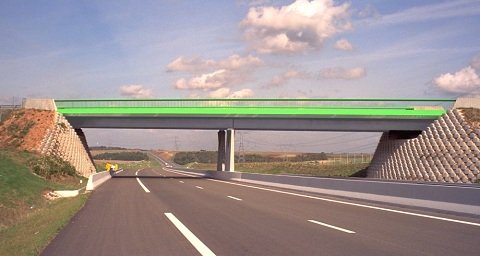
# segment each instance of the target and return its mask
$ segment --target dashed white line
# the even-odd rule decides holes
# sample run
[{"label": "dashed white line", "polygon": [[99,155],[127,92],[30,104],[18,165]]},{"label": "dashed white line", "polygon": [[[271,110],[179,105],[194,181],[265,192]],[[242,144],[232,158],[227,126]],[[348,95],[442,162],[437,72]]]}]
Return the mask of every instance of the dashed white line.
[{"label": "dashed white line", "polygon": [[198,186],[194,186],[197,188],[203,190],[205,188]]},{"label": "dashed white line", "polygon": [[[146,193],[150,193],[149,189],[142,183],[138,177],[136,179],[139,184],[144,190]],[[138,172],[141,170],[136,170],[138,171],[134,174],[137,176],[138,176]]]},{"label": "dashed white line", "polygon": [[184,183],[184,181],[179,181],[180,183]]},{"label": "dashed white line", "polygon": [[330,228],[347,233],[351,234],[355,234],[356,232],[346,229],[331,225],[321,222],[314,220],[308,220],[309,222],[324,226]]},{"label": "dashed white line", "polygon": [[235,197],[231,196],[227,196],[227,197],[238,201],[242,201],[242,199]]},{"label": "dashed white line", "polygon": [[215,254],[201,241],[179,220],[171,213],[164,213],[166,216],[174,225],[184,236],[195,248],[202,256],[215,256]]},{"label": "dashed white line", "polygon": [[[243,184],[226,181],[211,179],[208,180],[222,183],[251,188],[261,190],[284,194],[289,195],[312,199],[341,204],[360,207],[377,210],[407,215],[425,218],[438,220],[456,223],[480,227],[480,223],[465,221],[454,219],[435,216],[430,215],[404,211],[391,209],[387,208],[361,204],[325,198],[289,192],[279,190],[260,187]],[[195,176],[193,175],[185,174],[178,171],[174,171],[170,169],[163,169],[166,171],[172,172],[183,175],[188,176]]]}]

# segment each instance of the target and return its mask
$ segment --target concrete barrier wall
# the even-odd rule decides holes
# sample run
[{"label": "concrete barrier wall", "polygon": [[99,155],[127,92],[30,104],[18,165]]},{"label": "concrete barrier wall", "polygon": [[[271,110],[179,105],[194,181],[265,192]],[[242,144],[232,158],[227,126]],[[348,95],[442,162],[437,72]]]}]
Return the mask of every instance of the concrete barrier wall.
[{"label": "concrete barrier wall", "polygon": [[424,208],[480,216],[480,186],[472,185],[428,183],[403,182],[391,181],[382,181],[366,179],[309,177],[282,175],[273,175],[232,172],[205,171],[175,168],[175,170],[185,172],[196,175],[215,179],[236,181],[269,186],[287,189],[293,189],[297,190],[358,199],[384,203],[419,208]]},{"label": "concrete barrier wall", "polygon": [[92,191],[110,179],[111,179],[111,176],[109,172],[108,171],[104,171],[104,172],[97,173],[95,174],[91,174],[89,177],[86,188],[87,191]]}]

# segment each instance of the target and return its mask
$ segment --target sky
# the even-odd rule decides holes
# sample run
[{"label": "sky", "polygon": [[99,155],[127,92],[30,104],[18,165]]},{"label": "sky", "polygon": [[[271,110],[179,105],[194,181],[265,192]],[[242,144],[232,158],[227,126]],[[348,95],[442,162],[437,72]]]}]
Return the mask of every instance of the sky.
[{"label": "sky", "polygon": [[[37,1],[2,0],[0,4],[0,105],[19,101],[24,97],[65,99],[86,98],[273,98],[366,98],[479,97],[480,90],[480,1],[410,1],[367,0],[345,1],[321,0],[272,1],[266,0],[198,1],[164,0],[150,1]],[[248,150],[311,151],[374,151],[379,134],[264,132],[243,132],[244,146]],[[126,130],[87,130],[86,135],[91,145],[114,145],[155,148],[216,149],[216,131]]]}]

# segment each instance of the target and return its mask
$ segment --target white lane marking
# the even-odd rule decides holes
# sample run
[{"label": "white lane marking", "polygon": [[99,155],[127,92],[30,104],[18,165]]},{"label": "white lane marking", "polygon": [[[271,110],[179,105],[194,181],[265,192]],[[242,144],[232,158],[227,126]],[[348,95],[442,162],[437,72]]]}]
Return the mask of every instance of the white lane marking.
[{"label": "white lane marking", "polygon": [[[142,183],[138,177],[136,179],[139,184],[144,190],[146,193],[150,193],[149,189]],[[134,174],[137,176],[138,176],[138,172],[141,170],[136,170],[138,171]]]},{"label": "white lane marking", "polygon": [[238,201],[242,201],[242,199],[231,196],[227,196],[227,197]]},{"label": "white lane marking", "polygon": [[194,186],[197,188],[203,190],[205,188],[198,186]]},{"label": "white lane marking", "polygon": [[356,232],[346,229],[331,225],[321,222],[313,220],[308,220],[309,222],[317,224],[334,229],[347,233],[351,234],[355,234]]},{"label": "white lane marking", "polygon": [[184,183],[184,181],[179,181],[180,183]]},{"label": "white lane marking", "polygon": [[171,172],[182,175],[192,177],[198,177],[202,176],[201,174],[197,175],[193,175],[180,172],[170,169],[166,168],[163,168],[163,170],[170,172]]},{"label": "white lane marking", "polygon": [[201,241],[182,223],[171,213],[164,213],[166,216],[175,226],[185,237],[197,250],[202,256],[206,255],[209,256],[215,256],[215,254]]},{"label": "white lane marking", "polygon": [[[300,197],[336,203],[353,206],[383,211],[401,214],[419,217],[432,219],[450,222],[480,227],[480,223],[465,221],[454,219],[435,216],[404,211],[391,209],[387,208],[361,204],[331,199],[314,196],[306,195],[290,192],[282,191],[274,189],[265,188],[248,185],[225,181],[212,179],[209,180],[217,182],[229,184],[251,188],[278,193]],[[192,175],[183,174],[179,172],[171,171],[175,173],[190,176]]]}]

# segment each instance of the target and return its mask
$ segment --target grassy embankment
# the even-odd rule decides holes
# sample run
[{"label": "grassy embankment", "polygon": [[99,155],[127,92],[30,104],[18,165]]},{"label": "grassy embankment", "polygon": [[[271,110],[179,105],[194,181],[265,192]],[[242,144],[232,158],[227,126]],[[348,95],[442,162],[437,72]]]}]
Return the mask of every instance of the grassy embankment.
[{"label": "grassy embankment", "polygon": [[86,184],[85,179],[81,185],[78,177],[65,177],[48,180],[33,174],[29,168],[27,163],[36,158],[33,154],[11,150],[0,150],[0,255],[38,255],[43,249],[68,222],[73,215],[83,206],[86,201],[88,194],[73,198],[58,199],[53,201],[46,200],[43,194],[51,190],[68,189],[76,189]]}]

